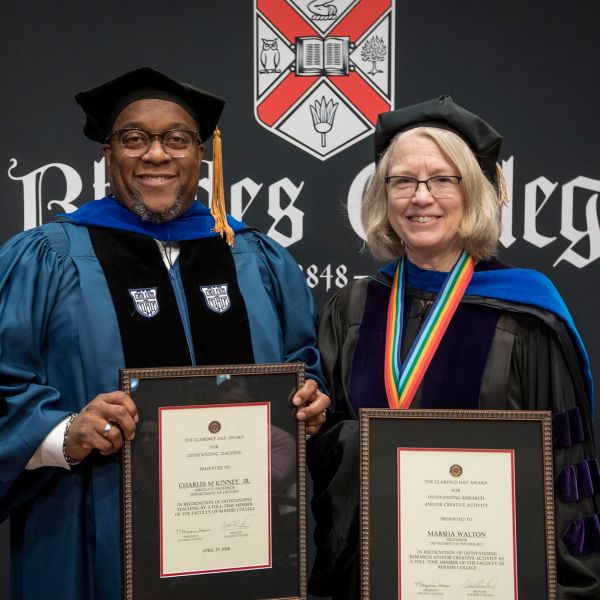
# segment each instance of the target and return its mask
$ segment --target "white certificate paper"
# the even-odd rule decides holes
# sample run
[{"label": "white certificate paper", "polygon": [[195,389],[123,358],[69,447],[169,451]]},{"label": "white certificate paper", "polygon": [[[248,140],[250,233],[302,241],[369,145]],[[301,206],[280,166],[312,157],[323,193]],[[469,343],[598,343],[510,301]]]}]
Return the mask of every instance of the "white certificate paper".
[{"label": "white certificate paper", "polygon": [[160,577],[169,577],[204,573],[266,568],[271,567],[270,429],[270,404],[259,403],[166,407],[159,408],[160,462]]},{"label": "white certificate paper", "polygon": [[496,450],[397,448],[398,479],[398,597],[402,600],[514,600],[518,598],[517,583],[516,528],[514,466],[513,450]]}]

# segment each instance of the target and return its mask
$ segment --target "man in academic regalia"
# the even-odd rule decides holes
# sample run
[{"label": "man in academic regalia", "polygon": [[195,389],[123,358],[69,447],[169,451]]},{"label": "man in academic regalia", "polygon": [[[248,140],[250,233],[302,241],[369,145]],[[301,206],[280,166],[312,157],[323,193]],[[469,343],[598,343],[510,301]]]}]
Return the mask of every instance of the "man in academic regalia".
[{"label": "man in academic regalia", "polygon": [[[121,591],[120,473],[118,452],[124,441],[134,439],[138,412],[131,398],[119,390],[119,368],[304,361],[308,380],[293,400],[310,433],[318,432],[330,399],[319,390],[322,380],[319,355],[316,349],[314,305],[299,268],[287,252],[276,243],[224,213],[219,132],[215,129],[225,101],[149,68],[140,68],[76,96],[86,115],[85,136],[102,144],[112,193],[52,222],[14,237],[0,248],[0,396],[7,412],[0,411],[0,519],[11,516],[11,598],[38,599],[44,597],[68,600],[119,599]],[[205,141],[215,132],[214,181],[212,213],[195,200]]]}]

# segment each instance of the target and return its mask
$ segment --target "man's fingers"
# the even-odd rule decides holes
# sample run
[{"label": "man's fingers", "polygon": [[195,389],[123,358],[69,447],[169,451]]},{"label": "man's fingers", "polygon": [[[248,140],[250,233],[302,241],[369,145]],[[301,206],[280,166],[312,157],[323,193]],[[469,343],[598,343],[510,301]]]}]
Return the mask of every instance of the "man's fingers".
[{"label": "man's fingers", "polygon": [[107,423],[100,434],[104,441],[98,441],[97,447],[101,454],[107,455],[118,451],[123,446],[123,435],[118,425],[107,422]]},{"label": "man's fingers", "polygon": [[321,427],[325,422],[327,418],[326,411],[323,411],[312,417],[306,421],[306,434],[311,435],[318,433]]},{"label": "man's fingers", "polygon": [[318,387],[317,383],[313,380],[310,379],[305,381],[304,385],[297,391],[292,401],[295,406],[302,406],[310,402],[312,397],[318,392]]},{"label": "man's fingers", "polygon": [[102,400],[107,403],[122,406],[129,414],[136,424],[138,420],[137,408],[129,395],[120,391],[118,392],[113,392],[99,395],[97,398]]},{"label": "man's fingers", "polygon": [[129,396],[122,392],[113,392],[99,395],[87,405],[77,416],[71,425],[68,433],[66,449],[69,456],[76,459],[81,459],[88,455],[91,450],[96,449],[103,454],[108,454],[118,451],[122,446],[124,439],[131,440],[135,437],[136,422],[138,418],[136,405]]},{"label": "man's fingers", "polygon": [[297,412],[297,418],[306,421],[316,416],[325,413],[330,404],[330,400],[328,396],[317,390],[313,395]]},{"label": "man's fingers", "polygon": [[137,409],[134,402],[126,393],[118,391],[99,395],[83,410],[88,410],[105,422],[102,425],[103,428],[107,422],[116,424],[121,430],[124,436],[128,441],[134,438],[136,422],[138,421]]},{"label": "man's fingers", "polygon": [[107,423],[116,425],[123,433],[127,440],[133,440],[135,433],[136,425],[130,413],[123,406],[108,404],[104,413],[104,419]]}]

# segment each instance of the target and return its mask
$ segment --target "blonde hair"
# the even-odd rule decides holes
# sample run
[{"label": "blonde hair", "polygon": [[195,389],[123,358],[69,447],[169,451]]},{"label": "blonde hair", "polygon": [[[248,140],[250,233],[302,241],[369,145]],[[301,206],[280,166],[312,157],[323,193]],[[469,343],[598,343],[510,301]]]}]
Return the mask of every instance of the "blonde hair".
[{"label": "blonde hair", "polygon": [[456,134],[448,130],[434,127],[419,127],[398,134],[394,137],[381,158],[363,196],[361,214],[362,222],[367,238],[367,246],[375,258],[385,260],[395,259],[404,255],[403,242],[392,228],[387,215],[387,190],[385,181],[394,145],[404,136],[411,134],[427,137],[434,141],[448,160],[453,164],[460,174],[464,200],[463,217],[458,233],[463,247],[476,260],[487,260],[496,255],[501,231],[500,218],[501,214],[498,194],[494,186],[483,172],[475,156],[465,141]]}]

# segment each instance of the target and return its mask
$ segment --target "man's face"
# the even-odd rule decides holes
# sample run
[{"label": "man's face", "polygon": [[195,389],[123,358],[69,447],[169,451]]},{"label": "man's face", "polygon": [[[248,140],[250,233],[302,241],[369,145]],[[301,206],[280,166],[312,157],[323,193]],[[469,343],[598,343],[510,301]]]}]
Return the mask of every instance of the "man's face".
[{"label": "man's face", "polygon": [[[169,221],[176,218],[190,207],[196,197],[201,162],[204,154],[204,145],[194,142],[182,157],[174,158],[164,151],[159,140],[155,138],[147,152],[137,157],[131,157],[114,137],[110,143],[103,145],[103,151],[106,161],[111,190],[117,200],[127,208],[145,219],[157,222]],[[173,129],[197,130],[197,126],[192,116],[178,104],[160,99],[143,99],[127,105],[119,114],[113,126],[114,130],[135,127],[155,133],[161,133]]]}]

